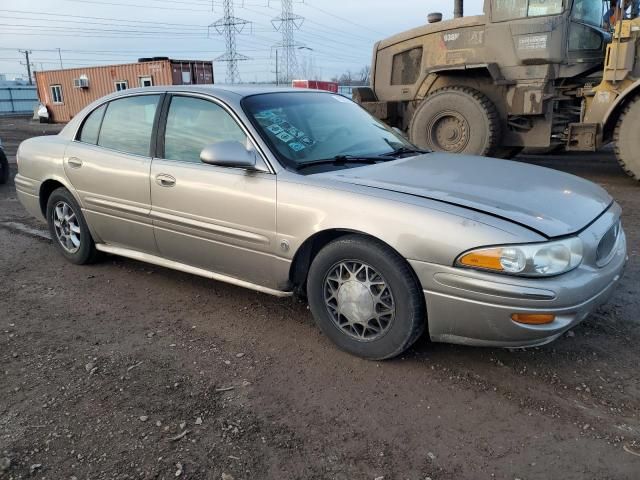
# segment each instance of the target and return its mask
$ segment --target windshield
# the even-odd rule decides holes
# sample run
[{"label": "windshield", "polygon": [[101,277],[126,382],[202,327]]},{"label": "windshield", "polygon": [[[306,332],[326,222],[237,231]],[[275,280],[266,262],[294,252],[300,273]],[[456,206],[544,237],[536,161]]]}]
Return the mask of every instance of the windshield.
[{"label": "windshield", "polygon": [[555,15],[562,13],[563,9],[563,0],[492,0],[492,18],[494,22],[498,22],[529,17],[533,17]]},{"label": "windshield", "polygon": [[297,169],[309,163],[341,157],[374,157],[388,154],[403,148],[415,149],[410,143],[349,99],[336,94],[309,92],[283,92],[256,95],[245,98],[242,103],[244,110],[262,137],[270,146],[281,162],[286,166]]},{"label": "windshield", "polygon": [[572,16],[574,19],[597,27],[603,27],[603,22],[604,9],[605,3],[601,0],[575,0],[573,5]]}]

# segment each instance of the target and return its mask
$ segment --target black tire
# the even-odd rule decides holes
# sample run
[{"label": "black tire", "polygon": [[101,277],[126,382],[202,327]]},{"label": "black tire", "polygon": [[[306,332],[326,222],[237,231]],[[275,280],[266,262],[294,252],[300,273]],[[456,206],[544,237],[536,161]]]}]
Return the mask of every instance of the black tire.
[{"label": "black tire", "polygon": [[490,156],[494,155],[499,144],[501,135],[498,111],[493,102],[480,92],[471,88],[459,86],[438,89],[426,97],[413,116],[410,127],[410,140],[416,145],[427,150],[470,154],[484,156]]},{"label": "black tire", "polygon": [[[348,235],[332,242],[323,248],[314,259],[309,270],[307,285],[307,295],[311,311],[320,330],[341,349],[357,356],[372,360],[380,360],[389,359],[399,355],[409,348],[422,334],[427,324],[426,311],[422,290],[414,273],[404,258],[385,244],[367,237],[356,235]],[[393,305],[395,314],[377,336],[373,335],[368,338],[355,338],[353,331],[349,333],[349,327],[340,326],[335,318],[348,319],[344,316],[335,316],[325,301],[325,294],[330,291],[327,282],[333,271],[344,263],[355,265],[359,262],[367,266],[365,277],[367,282],[372,278],[380,278],[389,291],[381,287],[372,285],[363,287],[359,282],[346,281],[338,288],[338,292],[348,283],[357,283],[374,298],[374,294],[386,297],[387,305]],[[374,315],[381,303],[374,300],[373,307],[369,312]],[[368,325],[376,320],[366,320]],[[376,329],[383,324],[378,321]],[[372,273],[377,273],[379,277],[374,277]]]},{"label": "black tire", "polygon": [[618,161],[625,173],[636,180],[640,181],[640,137],[637,130],[640,120],[640,97],[636,97],[626,106],[618,120],[614,133],[614,150]]},{"label": "black tire", "polygon": [[[79,265],[89,264],[93,263],[99,259],[101,253],[96,250],[94,242],[83,215],[80,207],[71,193],[65,188],[61,187],[53,191],[49,198],[47,203],[46,216],[51,236],[54,243],[62,255],[70,262]],[[70,251],[64,246],[63,241],[59,235],[54,224],[55,210],[57,206],[63,204],[68,205],[77,220],[75,224],[79,229],[79,244],[76,251]]]},{"label": "black tire", "polygon": [[10,171],[10,167],[8,163],[8,160],[2,149],[0,149],[0,184],[4,184],[8,182]]}]

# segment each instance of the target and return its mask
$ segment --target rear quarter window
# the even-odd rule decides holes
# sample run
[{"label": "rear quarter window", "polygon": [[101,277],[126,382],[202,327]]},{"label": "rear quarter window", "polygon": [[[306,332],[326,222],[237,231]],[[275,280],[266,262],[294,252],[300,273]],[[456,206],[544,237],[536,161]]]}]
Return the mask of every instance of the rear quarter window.
[{"label": "rear quarter window", "polygon": [[105,104],[91,112],[86,118],[81,128],[81,130],[77,138],[80,142],[96,145],[98,142],[98,138],[101,124],[107,105]]}]

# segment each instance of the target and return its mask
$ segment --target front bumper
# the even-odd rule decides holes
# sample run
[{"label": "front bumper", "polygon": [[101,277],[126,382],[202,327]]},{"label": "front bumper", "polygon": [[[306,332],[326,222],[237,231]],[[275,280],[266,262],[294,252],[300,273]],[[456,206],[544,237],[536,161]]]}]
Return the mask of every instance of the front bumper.
[{"label": "front bumper", "polygon": [[[410,262],[422,283],[427,307],[429,332],[432,341],[479,346],[508,347],[528,347],[542,345],[552,341],[588,317],[590,313],[608,300],[622,276],[627,258],[625,234],[622,230],[613,256],[606,266],[599,268],[586,256],[582,265],[567,274],[550,278],[531,279],[492,274],[471,270],[414,261]],[[554,322],[544,325],[528,325],[515,322],[510,316],[515,313],[543,314],[555,314]],[[580,235],[585,243],[593,242],[598,235],[612,224],[613,215],[606,215]]]}]

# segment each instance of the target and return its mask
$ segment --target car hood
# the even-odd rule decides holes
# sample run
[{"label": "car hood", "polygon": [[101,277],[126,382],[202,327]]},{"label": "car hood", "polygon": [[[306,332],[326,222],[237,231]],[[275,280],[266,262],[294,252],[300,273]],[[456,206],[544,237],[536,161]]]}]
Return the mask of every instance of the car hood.
[{"label": "car hood", "polygon": [[481,211],[525,226],[548,237],[554,237],[575,233],[588,225],[611,205],[613,199],[605,190],[593,183],[572,175],[546,168],[510,161],[473,156],[432,153],[390,162],[323,174],[341,182],[416,196]]}]

